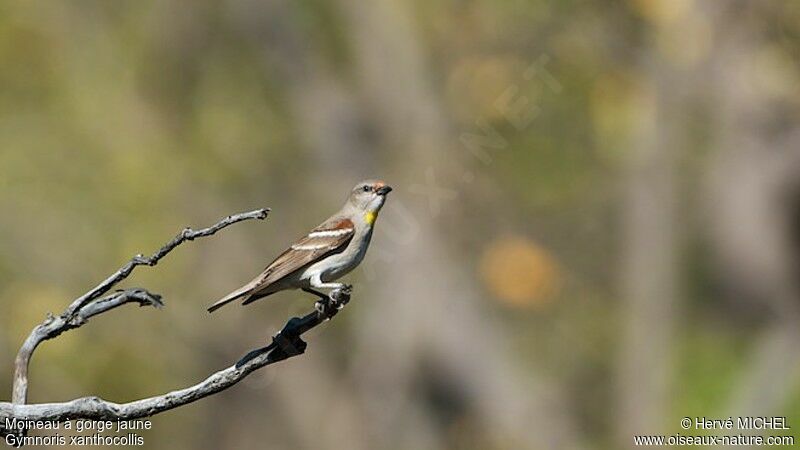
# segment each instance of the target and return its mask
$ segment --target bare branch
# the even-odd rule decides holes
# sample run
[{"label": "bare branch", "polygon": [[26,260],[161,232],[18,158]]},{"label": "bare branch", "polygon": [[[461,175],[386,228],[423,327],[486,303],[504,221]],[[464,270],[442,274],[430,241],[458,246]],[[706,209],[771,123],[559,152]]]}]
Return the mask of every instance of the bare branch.
[{"label": "bare branch", "polygon": [[[101,297],[130,274],[137,265],[153,265],[181,243],[198,237],[209,236],[231,224],[251,218],[264,219],[269,210],[263,209],[227,217],[215,225],[198,231],[185,229],[150,257],[138,255],[105,281],[72,303],[58,318],[48,314],[47,319],[33,330],[22,346],[17,356],[12,403],[0,402],[0,437],[12,434],[22,435],[27,432],[25,421],[53,421],[60,422],[77,419],[125,421],[150,416],[188,404],[219,392],[236,384],[255,370],[303,353],[308,345],[300,337],[306,332],[335,316],[350,299],[349,291],[334,291],[329,298],[322,298],[319,303],[320,308],[304,316],[291,318],[268,346],[251,351],[234,365],[215,373],[196,385],[157,396],[122,404],[110,402],[97,397],[86,397],[60,403],[26,404],[28,364],[34,351],[41,342],[54,338],[66,331],[83,326],[90,318],[128,303],[137,303],[141,306],[163,307],[161,297],[139,287],[120,291]],[[9,426],[7,420],[18,424]]]},{"label": "bare branch", "polygon": [[347,303],[350,297],[348,293],[335,291],[331,294],[337,303],[323,302],[321,310],[312,312],[301,318],[297,317],[290,319],[284,327],[274,338],[269,346],[251,351],[236,364],[213,374],[196,385],[162,395],[122,404],[113,403],[96,397],[85,397],[62,403],[50,403],[29,405],[0,402],[0,437],[22,431],[5,427],[6,419],[15,418],[19,421],[63,421],[79,419],[124,421],[150,416],[191,403],[229,388],[241,381],[255,370],[304,353],[307,344],[301,338],[302,334],[330,319],[338,313],[340,307]]},{"label": "bare branch", "polygon": [[160,296],[139,288],[119,291],[109,296],[86,305],[71,316],[65,314],[55,317],[49,314],[45,321],[34,328],[21,347],[16,357],[12,399],[14,403],[23,404],[27,401],[28,379],[28,366],[33,353],[41,342],[57,337],[64,332],[81,326],[86,323],[89,318],[131,302],[138,303],[142,306],[149,305],[159,308],[163,306]]},{"label": "bare branch", "polygon": [[255,219],[263,220],[268,216],[269,207],[248,212],[228,216],[216,224],[204,229],[195,231],[188,227],[183,230],[150,257],[146,257],[140,254],[132,257],[130,261],[109,277],[94,288],[74,301],[65,312],[70,316],[88,302],[101,296],[107,292],[117,284],[129,276],[136,267],[141,265],[154,266],[171,251],[185,241],[190,241],[196,238],[209,236],[228,226],[244,220]]},{"label": "bare branch", "polygon": [[91,317],[105,312],[127,303],[136,302],[142,306],[147,305],[158,307],[163,305],[159,296],[142,289],[134,289],[121,291],[101,299],[101,297],[130,275],[136,267],[142,265],[155,266],[158,261],[183,242],[211,235],[228,226],[249,219],[265,219],[270,209],[265,208],[228,216],[212,226],[195,231],[190,228],[185,228],[150,257],[146,257],[140,254],[135,256],[121,268],[90,291],[73,301],[61,316],[55,317],[49,314],[45,321],[34,328],[21,347],[16,357],[12,396],[12,403],[23,404],[27,402],[28,380],[28,367],[33,353],[41,342],[56,337],[64,332],[81,326]]}]

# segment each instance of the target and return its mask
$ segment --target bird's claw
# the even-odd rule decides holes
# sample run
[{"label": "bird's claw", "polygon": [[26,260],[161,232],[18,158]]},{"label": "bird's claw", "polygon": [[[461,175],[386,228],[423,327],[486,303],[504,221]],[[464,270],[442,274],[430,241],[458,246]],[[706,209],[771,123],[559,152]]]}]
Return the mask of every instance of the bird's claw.
[{"label": "bird's claw", "polygon": [[337,288],[332,291],[324,298],[320,298],[315,304],[315,309],[320,316],[332,315],[331,307],[337,311],[341,310],[350,300],[353,287],[352,285],[344,285],[340,288]]},{"label": "bird's claw", "polygon": [[352,285],[344,285],[342,288],[336,289],[330,293],[330,298],[332,302],[333,306],[335,306],[337,310],[341,310],[350,300],[351,295],[352,291]]}]

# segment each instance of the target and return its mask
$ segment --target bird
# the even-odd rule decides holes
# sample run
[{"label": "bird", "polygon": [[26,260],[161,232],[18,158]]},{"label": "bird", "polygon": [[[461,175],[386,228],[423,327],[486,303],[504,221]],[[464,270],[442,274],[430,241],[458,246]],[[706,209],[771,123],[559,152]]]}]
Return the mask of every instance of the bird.
[{"label": "bird", "polygon": [[207,308],[209,313],[241,298],[243,306],[281,291],[299,289],[319,297],[325,301],[336,301],[334,296],[320,292],[319,289],[349,293],[353,286],[336,281],[356,268],[364,258],[371,240],[376,220],[392,188],[380,180],[367,180],[359,183],[351,190],[343,207],[329,218],[299,239],[276,258],[253,280],[223,297]]}]

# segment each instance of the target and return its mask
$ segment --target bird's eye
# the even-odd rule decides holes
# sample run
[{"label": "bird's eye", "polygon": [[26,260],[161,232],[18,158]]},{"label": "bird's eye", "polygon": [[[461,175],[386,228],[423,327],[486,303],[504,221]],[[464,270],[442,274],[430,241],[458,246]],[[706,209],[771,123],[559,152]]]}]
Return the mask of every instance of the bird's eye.
[{"label": "bird's eye", "polygon": [[370,191],[370,187],[367,185],[366,185],[362,187],[362,189],[365,193],[366,192]]}]

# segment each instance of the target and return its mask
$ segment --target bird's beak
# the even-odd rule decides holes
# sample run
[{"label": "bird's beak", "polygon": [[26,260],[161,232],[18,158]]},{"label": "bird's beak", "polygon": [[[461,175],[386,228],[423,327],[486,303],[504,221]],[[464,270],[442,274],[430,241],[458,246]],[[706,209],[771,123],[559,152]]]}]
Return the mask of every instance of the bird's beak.
[{"label": "bird's beak", "polygon": [[376,193],[383,196],[387,195],[388,193],[392,191],[392,187],[388,186],[385,185],[376,190]]}]

